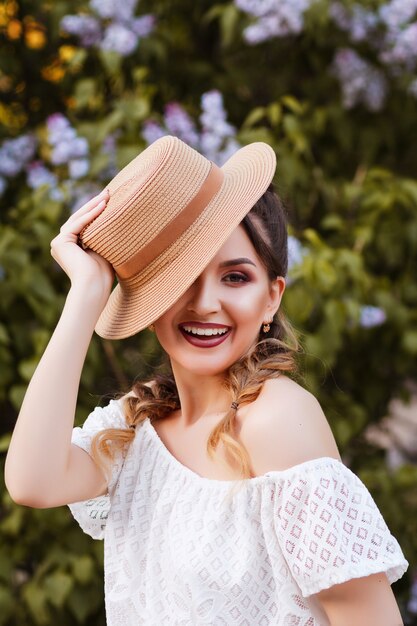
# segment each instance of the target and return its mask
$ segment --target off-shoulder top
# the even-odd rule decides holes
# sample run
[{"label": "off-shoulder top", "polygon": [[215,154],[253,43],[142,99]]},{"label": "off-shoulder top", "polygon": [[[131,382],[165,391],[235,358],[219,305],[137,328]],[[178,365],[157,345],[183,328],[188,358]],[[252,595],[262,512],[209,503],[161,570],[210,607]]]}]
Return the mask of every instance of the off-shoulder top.
[{"label": "off-shoulder top", "polygon": [[[391,584],[402,576],[409,565],[364,483],[343,463],[331,457],[316,458],[288,468],[241,481],[216,480],[202,477],[182,464],[167,450],[148,417],[136,430],[135,438],[126,451],[118,453],[112,466],[107,495],[83,502],[70,504],[69,508],[83,530],[95,539],[104,539],[105,603],[108,626],[282,626],[328,626],[329,622],[314,594],[333,585],[383,571]],[[104,427],[126,428],[121,401],[112,400],[105,408],[96,407],[82,426],[73,428],[72,442],[89,453],[92,436]]]}]

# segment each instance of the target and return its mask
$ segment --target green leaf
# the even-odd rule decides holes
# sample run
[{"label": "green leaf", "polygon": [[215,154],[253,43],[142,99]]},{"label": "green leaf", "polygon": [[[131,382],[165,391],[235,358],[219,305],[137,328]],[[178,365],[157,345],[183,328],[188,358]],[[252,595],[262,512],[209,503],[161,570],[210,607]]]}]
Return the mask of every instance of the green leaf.
[{"label": "green leaf", "polygon": [[294,96],[290,95],[284,95],[281,99],[282,103],[289,109],[293,112],[297,114],[301,114],[305,111],[305,106],[297,100]]},{"label": "green leaf", "polygon": [[75,579],[82,584],[86,584],[93,578],[94,574],[94,563],[91,557],[89,555],[77,556],[73,560],[72,567]]},{"label": "green leaf", "polygon": [[9,345],[10,343],[10,338],[6,328],[3,324],[0,324],[0,343],[5,345]]},{"label": "green leaf", "polygon": [[402,345],[404,349],[408,352],[413,355],[417,355],[417,330],[408,329],[403,333],[402,340]]},{"label": "green leaf", "polygon": [[249,128],[253,126],[262,119],[264,118],[265,114],[265,108],[263,107],[257,107],[251,111],[246,118],[243,123],[242,128],[244,129]]},{"label": "green leaf", "polygon": [[9,396],[12,403],[15,409],[19,411],[23,401],[23,399],[27,389],[27,386],[19,385],[13,385],[10,391]]},{"label": "green leaf", "polygon": [[35,581],[30,581],[24,586],[22,596],[31,613],[36,625],[42,626],[50,624],[50,614],[47,605],[47,594],[43,586]]},{"label": "green leaf", "polygon": [[43,582],[43,586],[46,596],[51,603],[58,608],[62,607],[73,586],[73,582],[70,576],[63,572],[57,571],[47,576]]},{"label": "green leaf", "polygon": [[7,452],[8,448],[9,448],[12,434],[8,433],[0,437],[0,453],[2,453]]},{"label": "green leaf", "polygon": [[39,362],[39,358],[31,358],[23,361],[19,364],[18,370],[21,376],[24,380],[28,382],[30,381]]}]

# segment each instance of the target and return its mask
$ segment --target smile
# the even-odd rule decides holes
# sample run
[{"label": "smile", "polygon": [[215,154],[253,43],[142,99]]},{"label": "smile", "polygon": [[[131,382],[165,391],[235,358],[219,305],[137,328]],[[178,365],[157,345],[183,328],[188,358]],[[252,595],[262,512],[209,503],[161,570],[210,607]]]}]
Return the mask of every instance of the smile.
[{"label": "smile", "polygon": [[218,328],[214,329],[212,328],[208,329],[196,328],[189,326],[180,327],[180,331],[184,338],[192,345],[205,348],[214,347],[224,342],[231,332],[231,328]]}]

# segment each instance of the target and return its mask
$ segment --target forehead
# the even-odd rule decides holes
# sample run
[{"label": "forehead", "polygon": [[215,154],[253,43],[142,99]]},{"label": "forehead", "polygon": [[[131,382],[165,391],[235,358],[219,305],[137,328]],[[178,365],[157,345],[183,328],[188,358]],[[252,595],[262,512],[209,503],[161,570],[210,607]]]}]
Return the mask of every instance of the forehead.
[{"label": "forehead", "polygon": [[207,267],[216,266],[223,261],[240,257],[246,257],[255,262],[257,266],[261,266],[261,260],[257,254],[255,249],[246,232],[242,224],[239,224],[225,242]]}]

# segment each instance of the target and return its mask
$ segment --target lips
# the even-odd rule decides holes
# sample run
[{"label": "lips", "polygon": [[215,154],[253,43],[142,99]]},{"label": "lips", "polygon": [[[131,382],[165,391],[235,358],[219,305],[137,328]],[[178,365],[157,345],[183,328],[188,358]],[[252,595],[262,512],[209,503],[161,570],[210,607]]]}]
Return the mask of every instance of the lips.
[{"label": "lips", "polygon": [[[212,348],[219,345],[225,341],[232,331],[231,327],[224,324],[220,324],[206,323],[206,324],[191,322],[185,322],[179,325],[179,330],[188,343],[199,348]],[[221,332],[225,330],[227,332]]]}]

